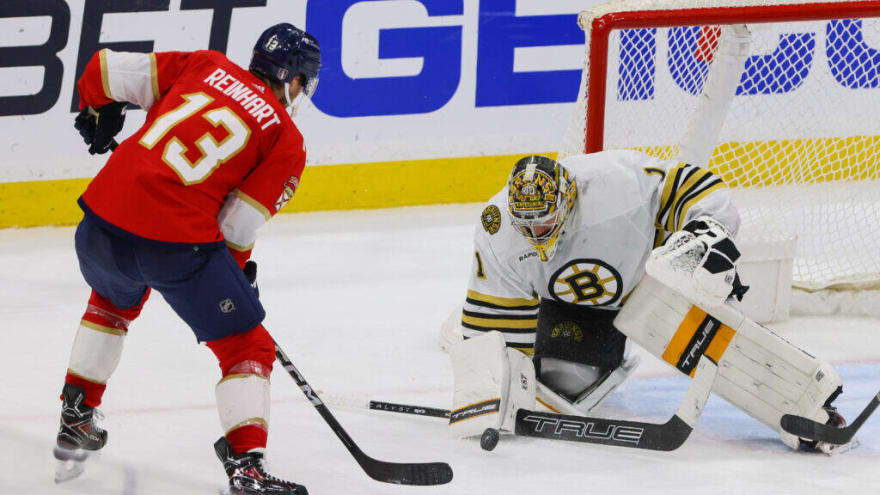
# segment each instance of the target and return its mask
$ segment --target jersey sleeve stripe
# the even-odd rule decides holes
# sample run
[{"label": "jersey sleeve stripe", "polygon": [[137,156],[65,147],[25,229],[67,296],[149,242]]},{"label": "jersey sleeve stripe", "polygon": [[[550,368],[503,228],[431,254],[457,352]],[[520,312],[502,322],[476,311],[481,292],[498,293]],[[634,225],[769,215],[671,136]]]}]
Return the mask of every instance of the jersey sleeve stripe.
[{"label": "jersey sleeve stripe", "polygon": [[518,309],[537,309],[540,301],[536,298],[527,299],[523,298],[510,298],[498,297],[480,293],[472,290],[468,290],[466,299],[468,303],[480,306],[495,308]]},{"label": "jersey sleeve stripe", "polygon": [[110,88],[109,77],[109,73],[107,61],[107,49],[102,49],[99,53],[100,69],[101,75],[102,87],[105,97],[111,100],[115,100],[112,95]]},{"label": "jersey sleeve stripe", "polygon": [[701,201],[710,194],[718,190],[725,189],[726,185],[720,179],[716,178],[704,187],[701,191],[697,192],[689,198],[685,198],[677,221],[680,229],[686,222],[688,213],[691,207]]},{"label": "jersey sleeve stripe", "polygon": [[256,200],[240,190],[236,189],[234,193],[237,197],[255,209],[262,214],[264,218],[268,221],[272,216],[268,209]]},{"label": "jersey sleeve stripe", "polygon": [[156,57],[155,53],[150,53],[149,56],[150,61],[151,81],[151,87],[153,95],[154,102],[158,100],[161,96],[158,79],[158,66]]},{"label": "jersey sleeve stripe", "polygon": [[462,313],[467,316],[478,318],[501,320],[536,320],[536,313],[516,314],[503,313],[501,314],[489,314],[481,312],[475,312],[464,309]]},{"label": "jersey sleeve stripe", "polygon": [[687,175],[688,176],[682,185],[677,191],[671,202],[671,206],[664,225],[667,231],[673,232],[681,228],[677,225],[678,215],[685,198],[696,191],[700,190],[701,186],[706,180],[712,176],[706,169],[696,169]]},{"label": "jersey sleeve stripe", "polygon": [[657,228],[661,228],[664,224],[663,218],[664,218],[671,205],[671,199],[674,197],[682,170],[683,164],[678,164],[667,172],[659,204],[660,206],[657,213],[656,222]]}]

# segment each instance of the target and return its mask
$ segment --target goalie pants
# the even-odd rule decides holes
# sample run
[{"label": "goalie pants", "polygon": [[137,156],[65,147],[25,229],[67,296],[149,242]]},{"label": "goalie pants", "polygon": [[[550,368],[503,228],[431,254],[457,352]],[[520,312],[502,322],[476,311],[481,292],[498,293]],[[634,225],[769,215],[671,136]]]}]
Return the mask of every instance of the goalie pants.
[{"label": "goalie pants", "polygon": [[547,299],[542,299],[539,307],[534,359],[536,374],[540,376],[541,359],[546,358],[554,358],[599,367],[604,373],[620,366],[625,351],[626,337],[614,327],[613,321],[619,311],[615,309],[605,309],[562,303]]}]

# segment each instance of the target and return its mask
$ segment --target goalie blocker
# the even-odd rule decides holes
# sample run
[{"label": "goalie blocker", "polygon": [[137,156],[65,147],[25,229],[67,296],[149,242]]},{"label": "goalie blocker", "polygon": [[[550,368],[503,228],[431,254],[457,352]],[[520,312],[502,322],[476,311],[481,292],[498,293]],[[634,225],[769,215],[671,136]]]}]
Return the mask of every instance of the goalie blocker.
[{"label": "goalie blocker", "polygon": [[799,438],[783,430],[779,423],[784,414],[801,416],[825,424],[830,418],[825,408],[841,391],[841,379],[829,364],[809,354],[743,315],[732,306],[725,304],[713,306],[708,313],[647,274],[632,292],[627,302],[614,321],[615,327],[648,351],[691,377],[701,356],[706,355],[718,363],[718,373],[712,391],[779,433],[782,442],[797,450],[801,442]]}]

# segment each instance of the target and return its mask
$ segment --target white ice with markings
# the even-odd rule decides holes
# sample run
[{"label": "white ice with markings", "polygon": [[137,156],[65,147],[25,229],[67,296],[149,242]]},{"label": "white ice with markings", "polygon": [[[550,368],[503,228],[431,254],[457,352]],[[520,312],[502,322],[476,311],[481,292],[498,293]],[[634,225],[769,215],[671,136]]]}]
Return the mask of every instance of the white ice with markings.
[{"label": "white ice with markings", "polygon": [[[471,235],[482,205],[471,204],[352,212],[281,215],[262,228],[254,255],[258,263],[262,299],[268,313],[265,324],[312,386],[321,391],[339,421],[367,454],[388,461],[447,461],[456,473],[451,484],[438,487],[404,487],[378,483],[368,478],[279,365],[272,374],[273,400],[268,454],[274,474],[305,484],[311,494],[503,494],[512,495],[596,493],[649,494],[863,494],[880,492],[880,416],[870,418],[860,432],[861,447],[836,457],[789,451],[768,428],[713,395],[689,440],[677,451],[665,453],[503,436],[494,452],[482,452],[477,441],[449,439],[444,421],[367,410],[364,405],[371,399],[448,408],[453,384],[448,359],[438,346],[438,327],[463,297],[472,256]],[[130,331],[120,365],[110,382],[102,408],[110,439],[100,458],[90,460],[81,478],[55,486],[51,452],[60,409],[59,395],[73,337],[90,292],[80,277],[73,247],[73,228],[0,230],[0,346],[3,350],[0,408],[0,494],[217,494],[225,488],[225,476],[211,446],[221,433],[214,402],[214,386],[220,376],[212,352],[194,341],[194,337],[156,293]],[[798,317],[772,327],[781,335],[835,364],[844,381],[845,393],[836,403],[849,420],[880,390],[880,319],[844,317]],[[600,410],[603,415],[663,422],[675,412],[689,382],[653,356],[643,355],[643,364]]]}]

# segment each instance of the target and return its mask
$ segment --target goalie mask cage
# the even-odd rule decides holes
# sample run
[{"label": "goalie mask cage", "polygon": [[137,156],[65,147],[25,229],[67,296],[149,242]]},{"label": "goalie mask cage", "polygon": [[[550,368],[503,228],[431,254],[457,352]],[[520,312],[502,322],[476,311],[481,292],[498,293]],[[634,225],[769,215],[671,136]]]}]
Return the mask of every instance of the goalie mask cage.
[{"label": "goalie mask cage", "polygon": [[877,289],[880,276],[880,68],[880,1],[775,2],[748,0],[624,0],[598,5],[580,14],[579,23],[585,32],[587,52],[583,79],[574,115],[565,135],[560,155],[615,149],[636,149],[664,159],[673,159],[710,168],[732,187],[743,221],[739,236],[751,239],[796,239],[793,278],[795,287],[811,290],[830,288]]}]

